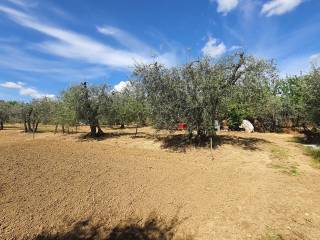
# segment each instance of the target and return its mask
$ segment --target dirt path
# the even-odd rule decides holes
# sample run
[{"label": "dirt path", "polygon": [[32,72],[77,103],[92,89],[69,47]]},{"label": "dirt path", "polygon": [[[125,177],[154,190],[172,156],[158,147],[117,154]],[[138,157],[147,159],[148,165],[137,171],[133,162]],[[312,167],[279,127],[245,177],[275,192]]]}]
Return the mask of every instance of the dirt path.
[{"label": "dirt path", "polygon": [[[128,134],[135,129],[123,131],[119,134],[100,141],[87,141],[79,138],[80,134],[66,135],[47,133],[38,134],[35,139],[16,130],[12,129],[0,132],[0,239],[36,239],[52,239],[39,237],[41,233],[59,234],[75,226],[76,221],[90,220],[90,226],[98,226],[100,232],[106,227],[106,236],[119,223],[127,222],[134,217],[140,225],[152,215],[159,216],[168,221],[176,216],[180,220],[173,239],[189,235],[191,239],[320,239],[320,171],[311,167],[309,158],[305,156],[299,144],[292,142],[292,136],[285,134],[268,134],[222,133],[222,140],[213,152],[213,159],[210,151],[206,148],[188,149],[183,153],[175,148],[163,149],[163,142],[152,139],[152,131],[144,128],[137,139]],[[126,239],[120,237],[108,239]],[[138,238],[142,239],[159,239],[157,238]]]}]

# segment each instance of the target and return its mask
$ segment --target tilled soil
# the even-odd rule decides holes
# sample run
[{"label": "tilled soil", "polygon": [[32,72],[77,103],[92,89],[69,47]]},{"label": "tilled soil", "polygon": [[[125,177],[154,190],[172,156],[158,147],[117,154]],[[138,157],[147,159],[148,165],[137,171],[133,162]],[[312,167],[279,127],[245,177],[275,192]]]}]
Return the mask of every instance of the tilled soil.
[{"label": "tilled soil", "polygon": [[303,154],[303,147],[293,141],[293,135],[286,134],[256,133],[252,134],[229,132],[219,134],[221,139],[212,151],[206,147],[185,147],[174,141],[166,142],[155,135],[153,130],[148,128],[140,129],[138,136],[134,136],[135,129],[121,130],[108,130],[107,138],[96,140],[83,138],[83,133],[66,135],[48,132],[36,134],[34,140],[31,134],[26,134],[15,128],[0,131],[0,239],[107,239],[111,240],[136,239],[278,239],[320,239],[320,170],[312,167],[310,158]]}]

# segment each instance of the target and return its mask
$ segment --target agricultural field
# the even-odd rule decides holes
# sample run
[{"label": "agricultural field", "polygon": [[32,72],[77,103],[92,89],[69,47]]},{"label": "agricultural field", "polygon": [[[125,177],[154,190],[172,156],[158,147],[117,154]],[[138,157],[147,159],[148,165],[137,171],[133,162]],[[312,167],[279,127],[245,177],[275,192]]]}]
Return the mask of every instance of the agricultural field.
[{"label": "agricultural field", "polygon": [[295,140],[301,135],[295,134],[229,132],[218,132],[219,140],[214,142],[212,151],[208,146],[195,147],[182,140],[182,132],[171,134],[166,131],[157,132],[149,127],[140,128],[136,136],[134,128],[118,129],[102,128],[105,133],[103,137],[94,139],[85,137],[90,127],[82,127],[70,134],[54,133],[54,126],[41,126],[35,135],[21,131],[22,127],[18,125],[6,125],[0,136],[0,239],[106,239],[110,240],[207,239],[254,239],[263,240],[320,239],[320,170],[314,164],[302,145]]},{"label": "agricultural field", "polygon": [[320,240],[320,0],[215,0],[193,1],[110,1],[0,0],[0,240]]}]

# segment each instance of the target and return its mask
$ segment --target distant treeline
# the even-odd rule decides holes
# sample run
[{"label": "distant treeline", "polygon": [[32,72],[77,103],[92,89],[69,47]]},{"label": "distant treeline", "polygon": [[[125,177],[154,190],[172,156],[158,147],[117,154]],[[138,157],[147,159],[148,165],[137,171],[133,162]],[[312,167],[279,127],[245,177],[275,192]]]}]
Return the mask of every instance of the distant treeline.
[{"label": "distant treeline", "polygon": [[168,68],[157,63],[136,65],[127,87],[120,92],[112,89],[107,84],[92,86],[85,82],[67,89],[54,99],[47,98],[35,99],[29,103],[0,101],[0,121],[2,129],[4,123],[9,122],[23,123],[25,132],[36,132],[39,123],[66,126],[76,126],[80,124],[86,124],[90,125],[92,136],[98,136],[103,134],[100,124],[119,125],[135,124],[136,126],[151,125],[158,129],[175,130],[180,122],[185,123],[190,134],[196,132],[198,136],[205,136],[214,132],[215,126],[215,120],[227,122],[230,129],[236,130],[244,118],[250,120],[258,131],[278,131],[285,127],[293,127],[307,130],[319,126],[320,122],[320,69],[313,66],[311,71],[304,75],[281,78],[274,62],[249,56],[242,53],[236,53],[217,59],[203,58],[175,67]]}]

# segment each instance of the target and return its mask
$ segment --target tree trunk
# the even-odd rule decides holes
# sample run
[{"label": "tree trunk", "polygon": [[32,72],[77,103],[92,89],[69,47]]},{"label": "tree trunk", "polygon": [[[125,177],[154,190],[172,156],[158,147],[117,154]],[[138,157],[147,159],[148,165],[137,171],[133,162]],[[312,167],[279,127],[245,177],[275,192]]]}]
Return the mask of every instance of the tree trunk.
[{"label": "tree trunk", "polygon": [[24,122],[24,130],[27,134],[28,130],[27,125],[27,121],[25,119]]},{"label": "tree trunk", "polygon": [[98,131],[98,136],[100,136],[104,135],[104,133],[102,129],[100,128],[99,124],[97,125]]},{"label": "tree trunk", "polygon": [[122,123],[120,127],[122,129],[126,128],[124,127],[126,126]]},{"label": "tree trunk", "polygon": [[193,130],[189,128],[188,131],[188,137],[190,141],[193,137]]},{"label": "tree trunk", "polygon": [[35,128],[35,121],[33,121],[32,124],[32,132],[34,132]]},{"label": "tree trunk", "polygon": [[91,137],[96,137],[97,131],[97,126],[95,125],[90,125],[90,133]]},{"label": "tree trunk", "polygon": [[197,130],[197,135],[198,143],[201,144],[204,142],[205,142],[207,135],[204,129],[201,128]]},{"label": "tree trunk", "polygon": [[56,123],[55,128],[54,134],[56,134],[58,129],[58,123],[57,125]]},{"label": "tree trunk", "polygon": [[39,122],[38,120],[35,124],[34,131],[35,132],[37,132]]},{"label": "tree trunk", "polygon": [[64,125],[62,125],[62,129],[63,135],[65,133],[65,129]]},{"label": "tree trunk", "polygon": [[3,122],[1,119],[0,124],[0,130],[3,130],[4,129]]},{"label": "tree trunk", "polygon": [[102,129],[100,127],[98,123],[97,125],[93,124],[95,125],[90,125],[90,133],[91,137],[99,137],[104,135],[104,133]]},{"label": "tree trunk", "polygon": [[33,132],[31,125],[31,123],[30,119],[27,120],[28,132]]},{"label": "tree trunk", "polygon": [[138,125],[136,125],[135,138],[137,136],[138,130]]}]

